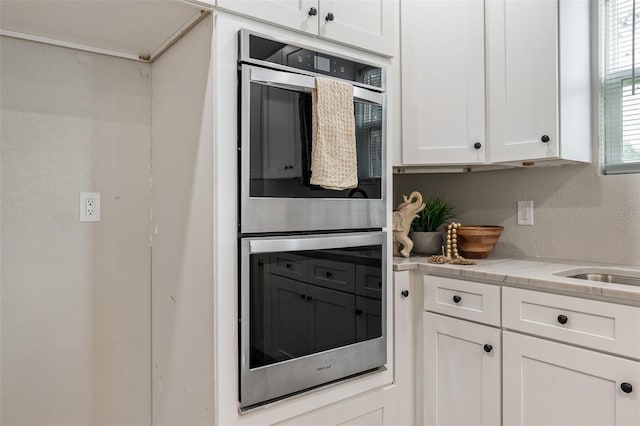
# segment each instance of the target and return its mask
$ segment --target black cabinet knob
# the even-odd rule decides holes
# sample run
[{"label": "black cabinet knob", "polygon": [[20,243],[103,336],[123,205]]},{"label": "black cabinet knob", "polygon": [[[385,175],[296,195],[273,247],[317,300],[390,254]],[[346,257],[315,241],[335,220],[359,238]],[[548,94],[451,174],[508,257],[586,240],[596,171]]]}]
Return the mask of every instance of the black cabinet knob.
[{"label": "black cabinet knob", "polygon": [[302,294],[300,294],[300,298],[303,300],[307,299],[306,298],[306,295]]},{"label": "black cabinet knob", "polygon": [[313,300],[314,299],[310,296],[306,296],[306,300],[309,301]]},{"label": "black cabinet knob", "polygon": [[485,344],[483,347],[484,351],[488,353],[492,351],[493,348],[492,345],[488,344]]},{"label": "black cabinet knob", "polygon": [[474,148],[478,150],[479,149],[483,146],[482,145],[480,142],[475,142],[473,146],[474,146]]},{"label": "black cabinet knob", "polygon": [[326,278],[332,278],[333,275],[332,272],[326,272],[325,274]]},{"label": "black cabinet knob", "polygon": [[292,269],[292,264],[290,263],[286,263],[285,267],[288,269]]},{"label": "black cabinet knob", "polygon": [[458,303],[463,299],[460,296],[456,295],[454,295],[452,299],[454,303]]},{"label": "black cabinet knob", "polygon": [[543,135],[540,140],[542,141],[540,142],[546,143],[550,141],[550,137],[547,135]]},{"label": "black cabinet knob", "polygon": [[318,12],[316,8],[315,7],[311,7],[308,12],[308,15],[311,16],[316,16]]},{"label": "black cabinet knob", "polygon": [[625,382],[620,385],[622,391],[626,393],[631,393],[633,389],[633,386],[629,383]]},{"label": "black cabinet knob", "polygon": [[402,290],[401,293],[402,296],[406,298],[407,297],[409,296],[409,291],[407,290]]},{"label": "black cabinet knob", "polygon": [[362,316],[363,312],[361,309],[357,309],[356,308],[355,313],[357,316]]},{"label": "black cabinet knob", "polygon": [[557,317],[557,321],[561,324],[566,324],[568,320],[568,317],[564,315],[560,315]]},{"label": "black cabinet knob", "polygon": [[334,14],[330,12],[326,15],[326,21],[333,21],[334,19]]}]

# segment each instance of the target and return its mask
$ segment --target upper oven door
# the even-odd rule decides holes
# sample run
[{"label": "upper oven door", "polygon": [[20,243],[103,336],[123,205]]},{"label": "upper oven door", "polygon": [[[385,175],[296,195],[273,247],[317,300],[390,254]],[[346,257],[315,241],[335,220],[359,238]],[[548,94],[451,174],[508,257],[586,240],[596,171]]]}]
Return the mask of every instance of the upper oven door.
[{"label": "upper oven door", "polygon": [[359,187],[341,191],[329,190],[310,184],[311,168],[312,101],[311,92],[315,85],[315,79],[309,76],[268,69],[244,64],[241,68],[240,211],[241,233],[304,231],[315,230],[381,228],[385,226],[385,140],[384,94],[354,86],[357,161]]}]

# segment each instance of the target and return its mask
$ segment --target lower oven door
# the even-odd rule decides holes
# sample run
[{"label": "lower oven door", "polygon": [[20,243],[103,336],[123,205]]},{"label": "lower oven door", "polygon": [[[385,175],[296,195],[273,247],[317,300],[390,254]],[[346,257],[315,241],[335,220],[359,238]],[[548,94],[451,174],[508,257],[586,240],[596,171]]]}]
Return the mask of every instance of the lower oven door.
[{"label": "lower oven door", "polygon": [[386,361],[386,234],[382,232],[363,232],[358,233],[248,238],[241,239],[240,287],[240,404],[242,409],[383,366]]}]

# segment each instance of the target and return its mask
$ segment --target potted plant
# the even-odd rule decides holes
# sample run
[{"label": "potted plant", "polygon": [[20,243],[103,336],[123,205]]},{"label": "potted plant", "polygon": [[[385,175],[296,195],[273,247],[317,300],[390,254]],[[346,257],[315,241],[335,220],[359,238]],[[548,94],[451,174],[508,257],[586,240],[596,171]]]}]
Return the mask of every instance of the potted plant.
[{"label": "potted plant", "polygon": [[439,231],[440,227],[447,222],[457,217],[455,210],[451,204],[437,197],[431,197],[425,203],[425,207],[422,211],[418,213],[419,217],[412,222],[411,229],[412,231],[409,236],[414,244],[414,252],[426,255],[438,254],[441,252],[442,240],[442,235]]}]

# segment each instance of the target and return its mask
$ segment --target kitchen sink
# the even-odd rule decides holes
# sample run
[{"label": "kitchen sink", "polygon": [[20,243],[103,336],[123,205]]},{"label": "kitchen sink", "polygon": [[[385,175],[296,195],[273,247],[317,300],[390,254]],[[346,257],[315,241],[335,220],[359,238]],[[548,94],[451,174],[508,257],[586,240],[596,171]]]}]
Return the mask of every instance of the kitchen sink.
[{"label": "kitchen sink", "polygon": [[[592,269],[582,268],[568,271],[559,272],[554,275],[557,275],[572,278],[598,282],[607,283],[612,283],[625,285],[640,286],[640,271],[627,271],[604,268],[596,268]],[[627,272],[631,272],[633,276],[624,274]]]}]

